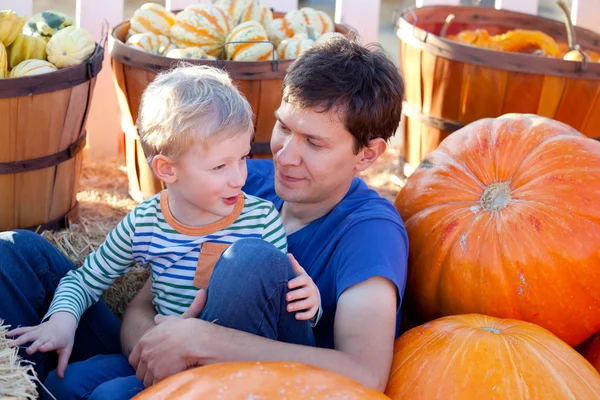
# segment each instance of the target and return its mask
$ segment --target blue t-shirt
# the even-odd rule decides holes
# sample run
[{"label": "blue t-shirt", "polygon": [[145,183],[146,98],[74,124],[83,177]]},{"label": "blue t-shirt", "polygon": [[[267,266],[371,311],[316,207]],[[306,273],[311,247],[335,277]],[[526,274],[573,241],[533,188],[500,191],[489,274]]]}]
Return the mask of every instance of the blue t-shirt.
[{"label": "blue t-shirt", "polygon": [[[338,298],[347,288],[375,276],[385,277],[396,285],[399,296],[396,326],[396,338],[400,330],[400,306],[405,290],[407,270],[408,242],[407,234],[400,216],[392,204],[366,185],[364,181],[355,177],[352,184],[342,201],[328,214],[314,221],[307,226],[288,236],[288,250],[312,278],[320,290],[323,313],[320,321],[314,330],[317,347],[334,348],[334,322]],[[242,191],[269,200],[280,210],[284,201],[277,196],[274,187],[274,168],[271,160],[248,160],[248,179]]]}]

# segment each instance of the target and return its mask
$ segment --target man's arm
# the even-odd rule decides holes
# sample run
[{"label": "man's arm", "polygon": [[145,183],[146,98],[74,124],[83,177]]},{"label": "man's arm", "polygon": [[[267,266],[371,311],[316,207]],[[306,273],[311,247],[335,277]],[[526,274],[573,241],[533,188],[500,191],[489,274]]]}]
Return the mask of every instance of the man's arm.
[{"label": "man's arm", "polygon": [[154,319],[156,312],[153,303],[153,296],[151,292],[151,280],[149,277],[144,285],[137,294],[127,306],[124,313],[120,333],[120,337],[122,352],[125,357],[129,357],[130,353],[143,335],[151,328],[155,326]]},{"label": "man's arm", "polygon": [[335,321],[335,350],[310,347],[279,342],[196,319],[182,319],[173,317],[159,318],[160,323],[140,340],[130,357],[130,362],[138,372],[137,376],[148,386],[188,367],[231,361],[292,361],[309,364],[342,374],[364,385],[381,391],[385,389],[391,366],[395,333],[397,291],[395,285],[385,278],[374,277],[350,287],[339,297]]}]

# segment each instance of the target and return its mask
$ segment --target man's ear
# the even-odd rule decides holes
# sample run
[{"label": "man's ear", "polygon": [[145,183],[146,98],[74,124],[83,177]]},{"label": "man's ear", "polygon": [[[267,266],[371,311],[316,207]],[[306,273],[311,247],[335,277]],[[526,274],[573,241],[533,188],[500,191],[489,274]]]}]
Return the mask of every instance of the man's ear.
[{"label": "man's ear", "polygon": [[151,164],[153,171],[157,178],[166,184],[174,184],[177,180],[177,170],[175,164],[169,157],[160,154],[153,157]]},{"label": "man's ear", "polygon": [[369,141],[369,144],[361,150],[357,156],[359,157],[356,167],[357,171],[363,171],[371,165],[385,152],[387,148],[387,144],[385,140],[381,138],[377,138]]}]

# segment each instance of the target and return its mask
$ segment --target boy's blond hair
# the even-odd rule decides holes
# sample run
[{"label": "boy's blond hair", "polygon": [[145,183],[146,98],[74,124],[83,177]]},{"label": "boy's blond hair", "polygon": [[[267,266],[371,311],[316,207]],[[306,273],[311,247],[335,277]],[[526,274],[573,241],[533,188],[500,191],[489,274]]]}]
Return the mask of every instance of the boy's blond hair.
[{"label": "boy's blond hair", "polygon": [[253,113],[249,103],[233,84],[227,73],[217,68],[182,64],[174,69],[158,74],[145,90],[142,96],[137,123],[142,148],[149,162],[158,154],[164,155],[176,161],[185,154],[196,140],[204,141],[211,136],[225,134],[229,136],[253,131]]}]

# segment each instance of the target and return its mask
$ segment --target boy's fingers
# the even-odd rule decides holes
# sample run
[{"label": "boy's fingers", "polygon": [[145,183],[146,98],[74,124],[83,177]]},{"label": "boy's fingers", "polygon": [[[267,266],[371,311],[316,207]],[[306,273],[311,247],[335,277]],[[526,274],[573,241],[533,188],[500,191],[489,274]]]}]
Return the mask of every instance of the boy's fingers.
[{"label": "boy's fingers", "polygon": [[288,312],[300,311],[300,310],[304,311],[310,309],[313,305],[311,300],[305,299],[306,300],[302,300],[291,303],[288,304],[286,308]]},{"label": "boy's fingers", "polygon": [[311,309],[307,311],[301,312],[295,314],[295,318],[298,320],[308,320],[312,318],[317,314],[318,308],[316,307],[312,307]]},{"label": "boy's fingers", "polygon": [[71,353],[72,349],[72,345],[69,345],[62,350],[59,355],[58,361],[57,372],[58,377],[62,379],[64,376]]},{"label": "boy's fingers", "polygon": [[45,337],[44,338],[40,338],[36,340],[26,349],[26,353],[30,355],[31,355],[37,352],[39,348],[51,340],[50,339]]},{"label": "boy's fingers", "polygon": [[308,275],[304,274],[292,279],[292,280],[288,281],[288,288],[290,289],[294,289],[301,286],[307,286],[309,282],[310,278],[309,279]]},{"label": "boy's fingers", "polygon": [[291,262],[293,269],[297,276],[299,276],[303,274],[305,274],[305,270],[302,267],[294,257],[291,253],[287,253],[287,255]]},{"label": "boy's fingers", "polygon": [[38,338],[36,334],[35,336],[35,331],[31,331],[26,333],[22,334],[18,337],[11,343],[11,347],[16,347],[21,346],[26,343],[34,341]]},{"label": "boy's fingers", "polygon": [[182,314],[182,318],[198,318],[203,310],[207,300],[207,293],[205,289],[200,289],[197,293],[192,303],[186,311]]},{"label": "boy's fingers", "polygon": [[10,331],[7,333],[6,334],[7,337],[12,337],[21,335],[30,331],[36,328],[36,326],[28,326],[26,327],[20,327]]},{"label": "boy's fingers", "polygon": [[307,289],[305,288],[300,288],[295,290],[291,291],[286,294],[286,299],[289,303],[290,302],[300,299],[304,299],[310,296]]}]

